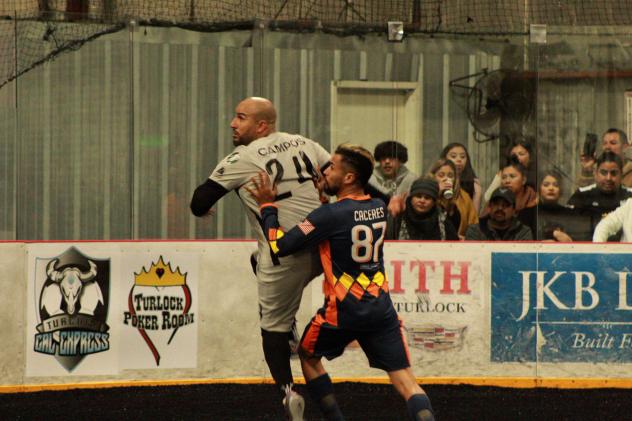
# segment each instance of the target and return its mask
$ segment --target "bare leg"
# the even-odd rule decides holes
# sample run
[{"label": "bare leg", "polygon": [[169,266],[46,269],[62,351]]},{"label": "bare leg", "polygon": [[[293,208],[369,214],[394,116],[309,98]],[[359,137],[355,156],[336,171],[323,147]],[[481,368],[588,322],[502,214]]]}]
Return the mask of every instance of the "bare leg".
[{"label": "bare leg", "polygon": [[406,401],[409,414],[414,421],[434,421],[434,417],[429,399],[424,391],[418,384],[410,366],[409,368],[388,372],[391,382],[397,391]]},{"label": "bare leg", "polygon": [[306,381],[312,380],[318,377],[327,373],[323,366],[320,358],[301,358],[301,364],[304,377]]},{"label": "bare leg", "polygon": [[424,394],[423,389],[418,384],[410,366],[409,368],[388,372],[389,377],[391,382],[399,394],[407,401],[413,394]]}]

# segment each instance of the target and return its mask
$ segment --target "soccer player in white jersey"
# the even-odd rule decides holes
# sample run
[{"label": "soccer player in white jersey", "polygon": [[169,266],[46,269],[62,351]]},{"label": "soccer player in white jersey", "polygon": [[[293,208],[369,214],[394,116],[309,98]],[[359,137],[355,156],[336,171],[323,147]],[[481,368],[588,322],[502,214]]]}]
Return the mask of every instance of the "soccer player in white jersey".
[{"label": "soccer player in white jersey", "polygon": [[284,402],[290,420],[302,420],[304,402],[301,396],[292,390],[293,380],[290,364],[291,349],[289,340],[295,340],[295,315],[299,307],[304,286],[322,271],[317,249],[290,256],[279,258],[271,252],[267,239],[262,230],[258,204],[245,190],[245,185],[262,170],[267,172],[277,187],[278,193],[276,200],[279,211],[279,221],[282,226],[291,227],[300,223],[308,213],[320,205],[319,193],[312,182],[316,170],[329,162],[330,154],[316,142],[299,135],[276,132],[276,111],[272,103],[264,98],[252,97],[243,100],[237,105],[231,125],[235,149],[217,165],[207,180],[195,189],[191,202],[191,209],[194,215],[201,217],[209,213],[213,205],[231,189],[237,193],[245,207],[252,226],[256,228],[258,243],[258,261],[256,267],[262,340],[265,359],[275,382],[285,395]]}]

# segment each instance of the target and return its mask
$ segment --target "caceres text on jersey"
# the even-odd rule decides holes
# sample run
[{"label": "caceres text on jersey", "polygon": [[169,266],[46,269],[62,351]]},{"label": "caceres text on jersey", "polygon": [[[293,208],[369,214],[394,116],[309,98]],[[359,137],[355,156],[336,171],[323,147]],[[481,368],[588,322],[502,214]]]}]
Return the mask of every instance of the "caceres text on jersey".
[{"label": "caceres text on jersey", "polygon": [[375,219],[384,218],[385,213],[383,206],[378,208],[371,209],[365,210],[354,210],[354,219],[356,222],[363,221],[370,221]]}]

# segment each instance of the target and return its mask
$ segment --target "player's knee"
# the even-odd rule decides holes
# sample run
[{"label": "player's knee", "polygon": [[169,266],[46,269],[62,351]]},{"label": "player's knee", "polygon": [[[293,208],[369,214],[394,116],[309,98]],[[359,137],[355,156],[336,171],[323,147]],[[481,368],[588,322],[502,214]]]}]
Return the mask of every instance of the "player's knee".
[{"label": "player's knee", "polygon": [[299,345],[299,349],[298,353],[303,370],[307,369],[311,371],[313,371],[317,366],[319,359],[316,359],[310,356],[312,354],[310,354],[301,347]]},{"label": "player's knee", "polygon": [[262,329],[261,330],[262,339],[264,350],[269,349],[275,352],[288,353],[288,356],[291,351],[289,343],[289,339],[292,335],[291,332],[275,332]]},{"label": "player's knee", "polygon": [[410,369],[404,369],[402,370],[398,370],[393,372],[389,372],[389,376],[392,383],[395,388],[401,396],[405,399],[409,399],[412,395],[419,394],[424,394],[424,392],[418,384],[416,379]]},{"label": "player's knee", "polygon": [[309,365],[314,364],[314,362],[309,360],[314,360],[313,355],[307,350],[301,346],[299,344],[298,350],[298,354],[302,364],[306,364]]}]

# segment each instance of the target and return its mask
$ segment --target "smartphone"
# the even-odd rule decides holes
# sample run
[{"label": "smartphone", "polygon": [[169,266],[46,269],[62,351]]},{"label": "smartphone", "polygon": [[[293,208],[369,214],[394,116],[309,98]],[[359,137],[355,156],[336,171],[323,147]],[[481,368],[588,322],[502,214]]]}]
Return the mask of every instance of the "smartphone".
[{"label": "smartphone", "polygon": [[587,157],[591,157],[595,158],[596,147],[598,140],[598,136],[593,133],[586,133],[586,135],[583,146],[583,150],[582,154]]}]

